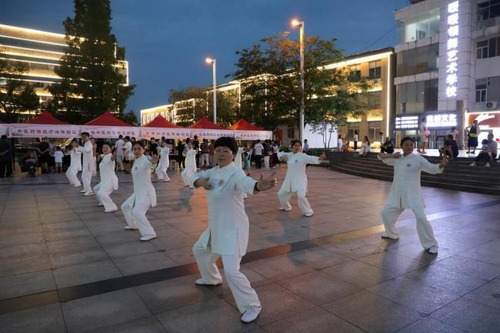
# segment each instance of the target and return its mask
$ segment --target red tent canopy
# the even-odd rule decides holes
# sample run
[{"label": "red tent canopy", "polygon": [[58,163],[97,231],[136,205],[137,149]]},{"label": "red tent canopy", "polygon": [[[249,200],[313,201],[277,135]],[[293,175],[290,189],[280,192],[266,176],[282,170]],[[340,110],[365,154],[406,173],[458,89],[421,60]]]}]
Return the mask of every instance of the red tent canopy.
[{"label": "red tent canopy", "polygon": [[50,112],[46,111],[43,111],[41,115],[32,119],[29,120],[25,123],[34,124],[57,125],[66,125],[69,123],[56,119]]},{"label": "red tent canopy", "polygon": [[148,127],[167,128],[184,128],[181,126],[177,126],[179,125],[174,124],[166,119],[162,116],[161,115],[157,115],[153,120],[142,126],[144,127]]},{"label": "red tent canopy", "polygon": [[84,125],[93,126],[129,126],[127,127],[134,126],[129,124],[128,124],[117,118],[108,111],[106,111],[101,115],[87,123]]},{"label": "red tent canopy", "polygon": [[209,120],[204,116],[202,116],[196,123],[189,126],[188,125],[189,128],[206,129],[216,129],[214,130],[226,129],[216,124],[215,124]]},{"label": "red tent canopy", "polygon": [[237,130],[264,130],[264,128],[254,126],[242,118],[237,122],[228,128],[228,129]]}]

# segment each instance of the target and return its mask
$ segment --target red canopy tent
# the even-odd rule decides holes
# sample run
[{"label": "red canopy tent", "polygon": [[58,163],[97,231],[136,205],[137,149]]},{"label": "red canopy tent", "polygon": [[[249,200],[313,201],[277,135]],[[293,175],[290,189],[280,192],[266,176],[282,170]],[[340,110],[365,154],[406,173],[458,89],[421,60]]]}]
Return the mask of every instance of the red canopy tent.
[{"label": "red canopy tent", "polygon": [[237,130],[264,130],[264,128],[258,127],[251,124],[244,119],[242,118],[237,122],[229,127],[228,128],[228,129]]},{"label": "red canopy tent", "polygon": [[89,132],[92,137],[97,138],[115,138],[120,135],[127,136],[140,137],[140,127],[136,127],[126,123],[116,117],[108,111],[106,111],[101,115],[90,121],[81,127],[81,132]]},{"label": "red canopy tent", "polygon": [[256,139],[264,140],[272,138],[272,132],[264,130],[263,128],[252,125],[242,118],[237,122],[228,128],[234,130],[234,137],[239,140],[258,140]]},{"label": "red canopy tent", "polygon": [[192,128],[192,136],[196,135],[201,138],[212,139],[216,139],[225,136],[234,137],[233,131],[224,128],[214,123],[209,120],[203,115],[197,122],[187,127]]},{"label": "red canopy tent", "polygon": [[48,111],[43,111],[41,115],[30,120],[24,123],[17,123],[9,124],[11,137],[24,138],[44,137],[57,138],[70,138],[79,136],[80,132],[80,126],[67,123],[56,118]]},{"label": "red canopy tent", "polygon": [[141,133],[141,137],[149,139],[154,137],[155,138],[159,138],[163,137],[171,139],[172,138],[186,138],[191,136],[191,130],[177,125],[172,123],[159,114],[154,119],[145,125],[142,126]]}]

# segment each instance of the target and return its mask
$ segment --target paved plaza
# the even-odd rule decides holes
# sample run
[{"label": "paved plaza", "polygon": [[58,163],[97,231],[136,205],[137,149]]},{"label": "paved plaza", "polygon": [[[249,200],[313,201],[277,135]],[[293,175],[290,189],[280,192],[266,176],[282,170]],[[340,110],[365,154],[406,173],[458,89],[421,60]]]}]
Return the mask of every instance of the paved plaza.
[{"label": "paved plaza", "polygon": [[[63,174],[38,175],[33,179],[18,175],[12,179],[0,179],[0,332],[288,332],[499,332],[500,322],[500,197],[423,187],[429,217],[441,247],[437,256],[425,253],[418,240],[413,213],[407,209],[398,221],[401,239],[397,241],[381,239],[382,228],[380,213],[390,186],[388,182],[351,176],[320,167],[308,167],[309,183],[308,197],[315,212],[312,218],[303,217],[298,210],[294,195],[291,212],[279,212],[276,194],[284,178],[286,168],[269,171],[251,171],[253,178],[276,172],[279,186],[246,199],[246,207],[250,222],[250,239],[248,253],[243,259],[242,268],[260,297],[263,309],[258,319],[250,324],[243,324],[227,285],[212,287],[194,286],[198,273],[190,248],[207,225],[206,195],[203,189],[193,190],[183,187],[180,174],[171,171],[171,183],[155,182],[159,206],[149,209],[148,216],[159,237],[151,242],[140,242],[138,232],[124,231],[125,221],[121,212],[105,214],[94,197],[84,197],[76,188],[69,186]],[[120,173],[120,190],[111,195],[119,206],[132,192],[131,175]]]}]

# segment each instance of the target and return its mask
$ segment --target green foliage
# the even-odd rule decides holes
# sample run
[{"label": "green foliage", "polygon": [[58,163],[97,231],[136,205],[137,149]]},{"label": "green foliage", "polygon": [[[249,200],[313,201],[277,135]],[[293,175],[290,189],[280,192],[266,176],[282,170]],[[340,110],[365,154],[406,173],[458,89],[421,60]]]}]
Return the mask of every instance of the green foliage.
[{"label": "green foliage", "polygon": [[120,119],[125,122],[134,126],[139,125],[139,122],[137,117],[133,110],[128,112],[120,115],[119,118]]},{"label": "green foliage", "polygon": [[126,101],[133,93],[134,85],[126,86],[126,75],[120,72],[124,65],[118,61],[124,59],[126,49],[118,47],[116,38],[111,32],[111,10],[109,0],[74,0],[75,8],[75,18],[68,18],[63,22],[66,32],[67,48],[55,72],[62,78],[62,82],[52,86],[50,90],[54,98],[49,108],[53,110],[65,110],[68,116],[79,114],[72,122],[88,121],[108,110],[116,110],[122,113],[126,106]]}]

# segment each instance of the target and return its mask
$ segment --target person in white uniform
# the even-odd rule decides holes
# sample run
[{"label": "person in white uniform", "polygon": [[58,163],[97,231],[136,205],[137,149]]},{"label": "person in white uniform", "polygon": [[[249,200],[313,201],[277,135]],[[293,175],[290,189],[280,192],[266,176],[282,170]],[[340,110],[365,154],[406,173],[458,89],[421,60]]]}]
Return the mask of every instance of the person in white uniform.
[{"label": "person in white uniform", "polygon": [[401,141],[401,146],[403,150],[403,154],[398,152],[393,154],[379,154],[378,158],[386,164],[394,167],[394,176],[390,191],[385,205],[382,210],[381,214],[385,230],[381,238],[396,239],[400,239],[395,225],[398,218],[405,208],[411,208],[415,214],[418,234],[421,243],[425,250],[432,254],[438,253],[438,244],[435,238],[432,226],[427,219],[424,209],[425,207],[423,198],[421,192],[421,184],[420,179],[422,171],[432,174],[442,173],[444,169],[448,164],[448,159],[444,156],[439,164],[433,164],[423,157],[413,153],[414,147],[414,142],[412,138],[408,137],[404,137]]},{"label": "person in white uniform", "polygon": [[78,144],[77,140],[73,139],[71,143],[72,149],[68,152],[65,153],[70,156],[70,165],[66,172],[66,176],[68,179],[71,185],[74,185],[74,187],[80,187],[81,184],[77,176],[78,172],[82,170],[81,159],[81,153],[77,149],[79,145]]},{"label": "person in white uniform", "polygon": [[323,152],[319,157],[308,155],[302,152],[301,140],[292,140],[291,145],[292,152],[285,153],[280,151],[278,155],[279,160],[287,163],[287,172],[283,183],[280,190],[278,192],[278,196],[280,204],[280,210],[285,211],[291,211],[292,208],[289,201],[291,198],[293,192],[297,193],[298,201],[298,206],[303,215],[310,218],[314,213],[306,197],[307,185],[306,164],[319,164],[322,159],[323,161],[326,157]]},{"label": "person in white uniform", "polygon": [[190,141],[187,145],[188,149],[185,160],[185,167],[182,173],[181,174],[185,186],[189,186],[190,188],[194,188],[189,184],[189,180],[192,174],[196,173],[197,169],[196,162],[196,158],[197,152],[193,147],[192,143]]},{"label": "person in white uniform", "polygon": [[156,238],[156,233],[146,216],[148,209],[156,206],[156,193],[151,180],[151,173],[154,169],[158,161],[158,156],[154,155],[150,161],[144,154],[144,147],[141,142],[135,142],[133,146],[133,152],[135,156],[135,161],[131,172],[133,180],[134,193],[120,206],[127,223],[126,230],[139,230],[141,236],[140,241],[148,241]]},{"label": "person in white uniform", "polygon": [[272,188],[275,184],[274,179],[262,179],[258,181],[245,175],[244,171],[234,165],[233,159],[238,149],[236,141],[232,138],[222,137],[215,141],[214,147],[215,149],[214,156],[217,166],[211,169],[192,174],[189,182],[196,187],[203,187],[206,191],[209,218],[208,227],[193,246],[193,253],[195,257],[202,277],[196,281],[196,285],[218,285],[222,283],[222,278],[215,262],[221,256],[227,282],[241,314],[241,320],[246,323],[254,321],[258,316],[261,310],[260,300],[245,275],[240,272],[240,263],[247,250],[249,233],[249,223],[244,206],[243,193],[252,194]]},{"label": "person in white uniform", "polygon": [[90,136],[88,132],[82,132],[81,136],[84,146],[80,146],[76,149],[83,154],[82,175],[83,190],[80,192],[83,192],[85,196],[89,196],[94,195],[94,192],[92,191],[91,184],[93,173],[96,167],[95,159],[93,155],[93,148],[92,144],[90,140]]},{"label": "person in white uniform", "polygon": [[170,149],[166,141],[162,141],[162,146],[159,150],[160,159],[159,160],[159,164],[156,170],[156,173],[159,179],[163,179],[164,182],[169,182],[170,180],[169,175],[168,177],[167,171],[169,167],[169,159]]},{"label": "person in white uniform", "polygon": [[99,164],[100,183],[95,186],[93,190],[99,203],[99,205],[104,206],[105,213],[109,213],[116,212],[118,209],[116,205],[109,196],[114,190],[118,190],[118,179],[115,173],[115,167],[116,151],[112,153],[111,150],[111,145],[108,143],[104,143],[102,146],[103,155],[101,155],[101,160]]},{"label": "person in white uniform", "polygon": [[116,160],[116,161],[118,165],[118,170],[123,171],[124,171],[124,167],[123,163],[124,157],[124,150],[123,150],[125,142],[124,143],[123,136],[121,135],[119,135],[119,137],[117,141],[115,142]]}]

